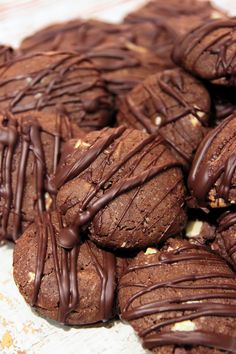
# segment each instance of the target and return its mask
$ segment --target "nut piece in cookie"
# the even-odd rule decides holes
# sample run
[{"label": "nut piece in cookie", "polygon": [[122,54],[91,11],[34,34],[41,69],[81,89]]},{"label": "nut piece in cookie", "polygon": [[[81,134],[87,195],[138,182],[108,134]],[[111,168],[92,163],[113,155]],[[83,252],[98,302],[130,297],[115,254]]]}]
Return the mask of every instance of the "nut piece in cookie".
[{"label": "nut piece in cookie", "polygon": [[236,156],[235,152],[236,144],[236,115],[234,114],[220,123],[220,124],[206,135],[199,147],[194,158],[188,179],[188,185],[192,195],[198,202],[200,204],[204,206],[210,206],[214,208],[224,207],[231,204],[235,204],[236,200],[236,191],[235,187],[236,183],[236,176],[235,172],[236,166]]},{"label": "nut piece in cookie", "polygon": [[82,242],[81,240],[71,251],[65,250],[57,245],[57,239],[63,222],[59,214],[55,212],[51,214],[46,212],[36,216],[34,223],[29,226],[22,236],[17,242],[14,251],[14,259],[13,263],[14,271],[14,278],[17,285],[26,302],[33,306],[38,313],[48,318],[70,325],[81,325],[95,323],[111,319],[114,315],[114,300],[116,284],[116,260],[114,255],[97,248],[94,244],[89,241]]},{"label": "nut piece in cookie", "polygon": [[138,85],[124,98],[119,110],[117,119],[118,123],[144,130],[150,133],[154,133],[158,131],[163,138],[167,143],[177,158],[183,165],[187,166],[191,163],[194,154],[197,148],[207,131],[207,126],[210,108],[210,98],[208,92],[200,82],[182,70],[178,69],[169,70],[149,76],[147,79]]},{"label": "nut piece in cookie", "polygon": [[161,354],[184,353],[221,353],[221,351],[236,352],[236,335],[235,331],[236,321],[236,280],[235,275],[222,258],[203,247],[192,245],[187,241],[176,239],[170,239],[161,250],[151,254],[142,252],[137,255],[129,264],[119,283],[118,296],[121,319],[129,322],[141,338],[144,347],[150,349],[155,353]]},{"label": "nut piece in cookie", "polygon": [[[63,154],[54,181],[54,188],[59,190],[57,197],[57,206],[65,218],[67,224],[71,225],[70,234],[77,234],[82,229],[89,227],[89,238],[99,245],[114,249],[134,249],[144,248],[162,242],[168,237],[179,232],[185,226],[185,217],[184,204],[185,190],[180,166],[167,147],[162,141],[161,137],[121,126],[122,127],[105,129],[99,132],[90,133],[84,138],[84,142],[77,147],[76,143],[68,148],[68,154]],[[62,245],[70,248],[70,241],[62,235]]]}]

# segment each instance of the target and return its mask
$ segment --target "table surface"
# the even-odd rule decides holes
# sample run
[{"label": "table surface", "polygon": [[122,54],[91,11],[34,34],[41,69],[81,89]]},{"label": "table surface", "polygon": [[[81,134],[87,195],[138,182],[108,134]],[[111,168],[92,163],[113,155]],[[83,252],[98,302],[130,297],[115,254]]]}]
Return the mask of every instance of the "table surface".
[{"label": "table surface", "polygon": [[[0,248],[1,269],[0,274],[0,354],[41,354],[56,353],[71,354],[75,353],[84,354],[141,354],[150,353],[142,348],[139,340],[130,326],[119,322],[112,322],[105,326],[96,326],[84,328],[69,328],[48,321],[40,317],[25,303],[13,281],[12,272],[12,245],[6,245]],[[25,36],[49,24],[78,17],[92,17],[113,22],[117,22],[127,13],[146,1],[144,0],[46,0],[0,0],[0,42],[17,46]],[[216,4],[236,15],[236,2],[231,0],[214,0]]]}]

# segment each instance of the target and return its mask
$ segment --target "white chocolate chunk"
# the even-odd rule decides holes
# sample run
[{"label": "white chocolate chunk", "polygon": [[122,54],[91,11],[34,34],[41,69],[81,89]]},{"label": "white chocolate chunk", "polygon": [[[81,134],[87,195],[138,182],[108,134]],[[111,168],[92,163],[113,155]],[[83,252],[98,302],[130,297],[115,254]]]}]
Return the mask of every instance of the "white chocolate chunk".
[{"label": "white chocolate chunk", "polygon": [[31,272],[29,272],[28,275],[29,282],[33,282],[35,279],[35,273]]},{"label": "white chocolate chunk", "polygon": [[46,205],[46,210],[49,210],[51,206],[52,202],[52,198],[50,197],[49,193],[46,192],[45,195],[45,203],[46,201],[45,205],[46,203],[45,207]]},{"label": "white chocolate chunk", "polygon": [[91,145],[85,142],[80,139],[78,139],[77,142],[76,142],[74,147],[77,149],[78,148],[81,146],[85,147],[89,147]]},{"label": "white chocolate chunk", "polygon": [[42,97],[42,93],[38,93],[33,97],[36,99],[40,99]]},{"label": "white chocolate chunk", "polygon": [[198,220],[194,220],[196,221],[192,221],[188,222],[188,223],[186,227],[186,236],[191,238],[192,237],[196,237],[200,234],[202,226],[203,226],[203,222]]},{"label": "white chocolate chunk", "polygon": [[156,126],[160,126],[161,122],[162,122],[162,118],[159,116],[158,115],[155,119],[155,124]]},{"label": "white chocolate chunk", "polygon": [[148,247],[145,253],[145,255],[156,254],[157,253],[157,249],[149,247],[149,249]]},{"label": "white chocolate chunk", "polygon": [[220,12],[216,11],[212,11],[211,16],[210,15],[211,19],[221,19],[222,18],[222,14]]},{"label": "white chocolate chunk", "polygon": [[196,327],[195,323],[189,320],[184,321],[180,322],[179,322],[174,325],[171,329],[171,331],[193,331],[197,328]]}]

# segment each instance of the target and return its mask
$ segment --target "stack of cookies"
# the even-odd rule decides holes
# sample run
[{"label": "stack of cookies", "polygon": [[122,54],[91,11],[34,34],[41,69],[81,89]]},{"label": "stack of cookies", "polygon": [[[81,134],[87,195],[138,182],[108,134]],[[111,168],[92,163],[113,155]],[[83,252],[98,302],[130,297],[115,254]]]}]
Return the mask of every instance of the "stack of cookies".
[{"label": "stack of cookies", "polygon": [[119,24],[79,19],[50,26],[25,39],[16,50],[2,44],[0,52],[0,242],[14,242],[14,279],[24,299],[41,315],[67,325],[88,325],[119,318],[133,326],[144,347],[156,353],[236,353],[236,105],[234,97],[236,82],[236,21],[205,0],[154,0],[130,14]]}]

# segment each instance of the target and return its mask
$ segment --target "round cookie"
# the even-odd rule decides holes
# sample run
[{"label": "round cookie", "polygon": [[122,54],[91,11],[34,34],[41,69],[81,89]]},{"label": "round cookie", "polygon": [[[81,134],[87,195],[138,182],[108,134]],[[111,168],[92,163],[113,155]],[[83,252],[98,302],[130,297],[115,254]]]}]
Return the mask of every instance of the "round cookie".
[{"label": "round cookie", "polygon": [[137,249],[162,242],[168,237],[177,233],[184,227],[185,223],[184,201],[185,191],[183,183],[183,178],[179,164],[162,141],[160,136],[150,135],[138,130],[121,127],[115,129],[110,128],[88,134],[82,141],[71,143],[67,153],[62,156],[55,178],[51,187],[58,191],[57,198],[57,206],[70,227],[61,233],[60,244],[69,248],[77,242],[77,235],[85,228],[89,227],[89,238],[100,246],[115,249]]},{"label": "round cookie", "polygon": [[236,335],[235,331],[236,321],[236,280],[235,275],[222,258],[203,247],[198,247],[183,240],[173,239],[168,241],[161,251],[149,248],[145,253],[141,252],[130,262],[125,274],[120,279],[118,291],[118,295],[121,319],[129,322],[141,338],[144,347],[157,354],[187,353],[192,354],[219,354],[223,352],[230,353],[236,352]]},{"label": "round cookie", "polygon": [[[154,1],[150,1],[139,9],[129,14],[124,21],[136,28],[140,27],[141,37],[143,33],[149,38],[146,41],[157,55],[165,59],[167,63],[173,63],[171,52],[181,36],[187,33],[192,29],[196,27],[210,19],[217,18],[227,18],[226,14],[214,7],[211,3],[206,1],[188,0],[181,1],[177,0],[169,0],[165,2],[161,0],[156,0]],[[149,25],[150,30],[147,29]]]},{"label": "round cookie", "polygon": [[51,214],[45,213],[35,219],[35,221],[25,232],[17,242],[14,251],[14,258],[13,262],[14,276],[15,281],[20,291],[27,303],[31,304],[39,314],[48,318],[70,325],[82,325],[95,323],[111,319],[115,315],[114,303],[116,284],[116,261],[114,255],[97,248],[94,244],[89,241],[84,241],[71,250],[67,251],[61,248],[57,244],[57,238],[63,222],[60,216],[56,212]]},{"label": "round cookie", "polygon": [[234,85],[236,58],[235,60],[236,40],[236,19],[232,18],[227,20],[221,20],[209,21],[191,31],[176,44],[173,54],[173,59],[177,65],[180,65],[193,74],[210,82],[225,85]]},{"label": "round cookie", "polygon": [[154,23],[148,22],[130,25],[123,23],[119,24],[109,23],[91,19],[87,20],[78,19],[72,21],[56,24],[45,28],[28,37],[23,40],[19,49],[21,53],[29,53],[43,51],[60,51],[75,50],[82,54],[101,46],[116,43],[116,46],[126,44],[147,48],[164,58],[170,60],[170,53],[172,49],[172,35],[175,39],[174,31],[170,31],[162,25],[158,26]]},{"label": "round cookie", "polygon": [[33,112],[14,116],[9,113],[4,114],[0,116],[0,143],[1,159],[0,182],[0,240],[10,239],[15,241],[21,233],[33,220],[35,211],[42,211],[49,207],[51,201],[48,193],[50,192],[47,186],[51,175],[55,173],[62,147],[67,140],[73,137],[79,137],[83,135],[77,126],[73,125],[65,114],[58,113],[56,114],[41,112]]},{"label": "round cookie", "polygon": [[235,172],[236,164],[236,157],[235,153],[236,143],[235,135],[236,127],[236,115],[234,114],[224,120],[215,128],[206,135],[199,147],[194,158],[188,179],[188,184],[191,194],[197,201],[199,205],[206,206],[210,206],[214,208],[224,207],[230,204],[234,204],[236,200],[236,191],[235,187],[236,183],[236,176]]},{"label": "round cookie", "polygon": [[189,165],[197,148],[207,131],[206,127],[208,123],[208,119],[211,105],[209,94],[202,84],[179,68],[168,70],[150,76],[144,81],[135,87],[124,99],[120,107],[117,118],[118,124],[123,124],[152,133],[159,132],[163,138],[169,145],[176,157],[185,165]]},{"label": "round cookie", "polygon": [[236,270],[236,218],[236,212],[234,211],[227,211],[218,219],[219,225],[217,229],[215,242],[211,245],[212,249],[217,252],[223,257],[230,263],[231,263],[235,270]]},{"label": "round cookie", "polygon": [[107,125],[110,121],[112,110],[112,98],[106,91],[102,80],[98,72],[92,65],[92,64],[75,53],[49,52],[25,55],[18,57],[9,64],[0,68],[0,110],[8,109],[15,114],[27,112],[34,110],[52,112],[59,109],[66,112],[72,120],[82,128],[89,130],[99,129]]},{"label": "round cookie", "polygon": [[79,19],[52,25],[45,28],[24,39],[20,46],[20,51],[23,53],[29,53],[43,51],[60,51],[75,50],[81,53],[85,52],[94,48],[97,46],[103,45],[108,42],[121,41],[125,40],[129,41],[133,41],[133,36],[129,28],[131,26],[123,24],[117,24],[109,23],[93,19],[86,20],[80,19]]}]

